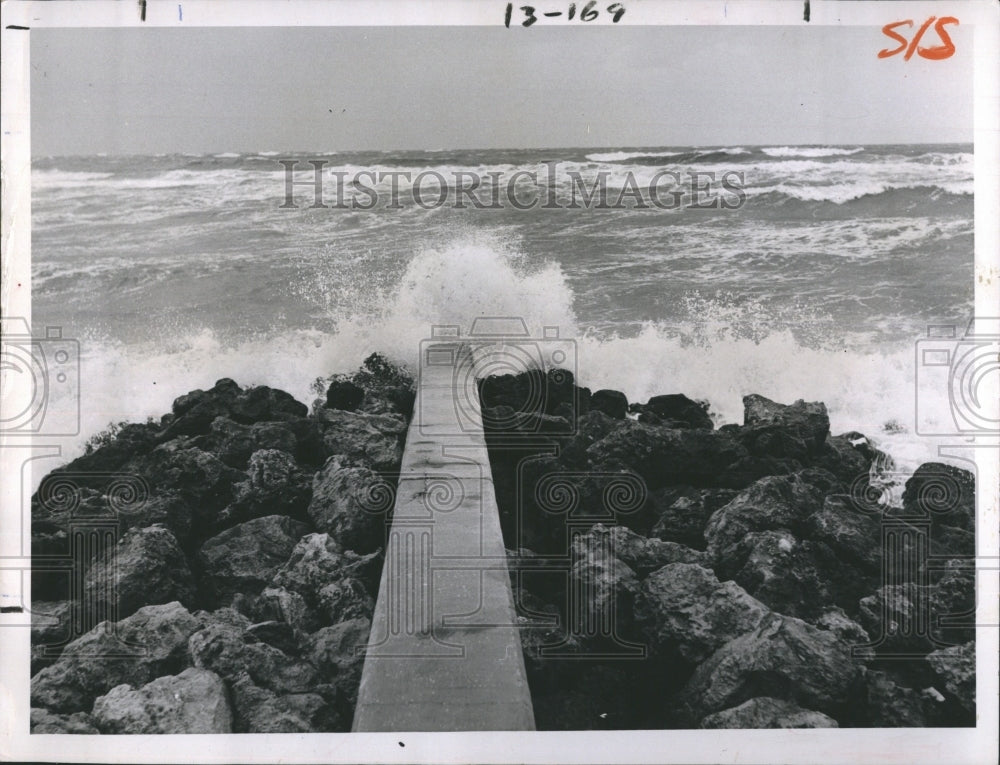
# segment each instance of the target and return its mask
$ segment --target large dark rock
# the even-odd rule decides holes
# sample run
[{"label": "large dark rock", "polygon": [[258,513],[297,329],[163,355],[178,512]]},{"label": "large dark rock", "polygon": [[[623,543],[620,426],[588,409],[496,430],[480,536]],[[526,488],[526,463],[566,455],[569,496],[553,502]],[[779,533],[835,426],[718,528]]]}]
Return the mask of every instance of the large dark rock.
[{"label": "large dark rock", "polygon": [[165,526],[155,525],[150,527],[129,530],[103,559],[92,566],[85,577],[84,586],[95,602],[104,597],[110,582],[114,583],[114,602],[109,604],[118,618],[128,617],[142,606],[164,604],[175,600],[192,607],[196,599],[196,586],[186,558],[173,534]]},{"label": "large dark rock", "polygon": [[217,515],[216,526],[223,527],[258,517],[276,514],[284,515],[303,520],[307,518],[306,511],[311,497],[311,475],[300,468],[290,453],[276,449],[264,449],[254,452],[250,457],[244,479],[233,485],[232,502]]},{"label": "large dark rock", "polygon": [[736,547],[749,532],[784,529],[794,532],[801,530],[807,518],[822,508],[824,497],[836,484],[836,478],[820,470],[806,470],[790,476],[768,476],[757,481],[712,515],[705,529],[708,551],[718,565],[734,554]]},{"label": "large dark rock", "polygon": [[925,463],[918,468],[907,482],[903,496],[905,516],[929,519],[933,530],[940,526],[954,527],[969,532],[975,532],[975,477],[971,472],[941,463]]},{"label": "large dark rock", "polygon": [[755,629],[769,612],[768,608],[731,581],[721,583],[709,569],[695,564],[675,563],[663,567],[649,575],[641,584],[635,607],[636,619],[648,640],[652,650],[662,655],[675,656],[687,663],[694,664],[703,660],[731,639]]},{"label": "large dark rock", "polygon": [[643,536],[623,526],[606,526],[602,524],[595,524],[586,534],[575,537],[572,544],[572,549],[576,555],[582,558],[603,551],[623,562],[641,578],[653,571],[671,563],[696,563],[700,565],[707,565],[707,556],[703,553],[680,544]]},{"label": "large dark rock", "polygon": [[590,401],[590,411],[599,411],[605,414],[612,419],[621,420],[625,419],[628,411],[628,401],[624,393],[614,390],[603,389],[594,392],[591,396]]},{"label": "large dark rock", "polygon": [[177,439],[160,445],[147,454],[128,463],[127,468],[128,472],[140,475],[150,484],[156,493],[171,492],[180,496],[190,505],[194,512],[192,523],[197,528],[207,527],[215,522],[217,512],[231,500],[233,485],[245,477],[243,473],[228,466],[216,456],[195,447],[187,439]]},{"label": "large dark rock", "polygon": [[317,411],[325,451],[328,456],[341,455],[345,462],[353,462],[375,470],[391,472],[397,470],[402,456],[402,440],[408,424],[400,414],[366,414],[324,408]]},{"label": "large dark rock", "polygon": [[319,627],[321,620],[317,609],[308,603],[301,593],[281,587],[269,587],[265,588],[253,602],[248,604],[247,612],[256,619],[263,621],[283,621],[300,632],[311,633]]},{"label": "large dark rock", "polygon": [[803,531],[808,538],[826,543],[844,563],[861,569],[870,574],[877,574],[881,571],[882,557],[881,517],[866,510],[864,506],[859,507],[848,495],[832,495],[826,497],[821,508],[806,519]]},{"label": "large dark rock", "polygon": [[603,470],[630,470],[640,475],[651,489],[666,485],[677,484],[710,487],[743,487],[760,475],[756,466],[748,462],[748,453],[734,438],[723,432],[694,429],[677,429],[654,426],[628,420],[586,449],[591,467]]},{"label": "large dark rock", "polygon": [[595,643],[628,641],[635,633],[633,621],[633,610],[640,583],[633,570],[624,563],[601,549],[588,549],[573,564],[570,571],[570,591],[584,595],[567,603],[570,630],[579,635],[585,635]]},{"label": "large dark rock", "polygon": [[662,488],[651,493],[651,502],[656,519],[652,527],[651,535],[664,540],[676,542],[698,550],[704,550],[706,546],[704,530],[712,514],[733,499],[737,491],[729,489],[692,489],[679,495],[674,488]]},{"label": "large dark rock", "polygon": [[736,544],[731,555],[715,568],[721,576],[731,577],[750,594],[775,611],[805,619],[817,616],[830,607],[836,601],[829,579],[823,572],[836,564],[825,551],[817,550],[810,542],[802,542],[785,529],[749,533]]},{"label": "large dark rock", "polygon": [[858,482],[864,482],[870,474],[873,464],[892,466],[892,461],[890,457],[876,448],[872,442],[863,434],[854,431],[835,436],[830,435],[813,461],[814,465],[827,470],[849,486]]},{"label": "large dark rock", "polygon": [[710,430],[714,428],[714,423],[708,413],[708,403],[695,401],[682,394],[667,394],[651,397],[641,410],[641,414],[653,415],[653,424],[660,422],[679,428],[694,428]]},{"label": "large dark rock", "polygon": [[161,675],[181,671],[187,663],[186,647],[189,636],[199,628],[199,622],[179,602],[143,607],[131,616],[114,624],[105,622],[68,645],[56,663],[41,670],[31,681],[31,705],[59,712],[89,711],[94,699],[120,684],[140,686]]},{"label": "large dark rock", "polygon": [[939,714],[936,708],[942,704],[931,695],[900,684],[888,672],[869,670],[865,676],[865,693],[863,707],[858,710],[864,717],[858,722],[866,727],[926,727],[931,724]]},{"label": "large dark rock", "polygon": [[279,694],[255,684],[247,673],[242,673],[229,683],[234,707],[234,732],[261,733],[288,733],[345,732],[349,730],[350,721],[338,716],[335,709],[322,694],[313,692]]},{"label": "large dark rock", "polygon": [[196,439],[196,445],[206,451],[210,451],[228,465],[237,469],[245,470],[251,455],[256,451],[264,449],[278,449],[295,455],[298,448],[298,437],[296,431],[302,431],[300,421],[280,421],[245,424],[238,423],[226,417],[221,416],[212,421],[208,435]]},{"label": "large dark rock", "polygon": [[735,706],[751,698],[769,696],[792,701],[805,708],[820,711],[837,720],[859,695],[863,673],[861,665],[850,657],[850,648],[828,631],[819,630],[798,619],[772,613],[762,621],[757,628],[728,642],[697,667],[680,696],[681,708],[689,720],[698,721],[712,713]]},{"label": "large dark rock", "polygon": [[258,594],[288,559],[299,540],[310,530],[308,526],[285,516],[273,515],[255,519],[228,529],[205,542],[198,554],[203,593],[217,605],[228,605],[236,593]]},{"label": "large dark rock", "polygon": [[763,729],[786,728],[839,728],[837,721],[820,712],[804,709],[791,701],[769,697],[755,697],[735,707],[708,715],[700,722],[699,727],[703,729]]},{"label": "large dark rock", "polygon": [[364,389],[349,380],[338,380],[334,379],[330,384],[326,392],[326,399],[325,404],[326,408],[350,411],[357,411],[365,397]]},{"label": "large dark rock", "polygon": [[180,397],[174,401],[172,411],[173,417],[160,436],[160,440],[168,440],[183,435],[189,436],[207,434],[213,420],[221,416],[243,424],[267,421],[285,420],[304,417],[308,414],[308,408],[285,392],[265,386],[243,389],[230,379],[221,379],[209,391],[197,390]]},{"label": "large dark rock", "polygon": [[225,687],[221,679],[213,672],[191,667],[178,674],[158,678],[138,689],[134,689],[129,685],[119,685],[95,701],[92,716],[101,732],[109,734],[187,734],[232,733],[232,715]]},{"label": "large dark rock", "polygon": [[314,476],[311,501],[308,507],[308,513],[319,531],[329,533],[344,547],[363,553],[373,552],[384,544],[389,516],[395,491],[395,477],[383,475],[365,467],[346,465],[336,456],[329,459],[322,470]]},{"label": "large dark rock", "polygon": [[53,470],[52,474],[71,474],[74,481],[83,486],[97,489],[107,482],[108,475],[116,472],[125,464],[136,457],[147,453],[157,445],[158,426],[151,423],[145,424],[127,424],[115,430],[112,437],[102,439],[102,443],[95,448],[88,449],[85,454],[73,460],[63,467]]},{"label": "large dark rock", "polygon": [[825,405],[819,402],[807,402],[799,400],[790,405],[783,405],[756,394],[743,397],[745,427],[758,428],[765,426],[778,426],[783,430],[804,442],[808,450],[814,454],[820,452],[829,433],[829,419]]},{"label": "large dark rock", "polygon": [[308,637],[306,651],[310,661],[317,669],[325,682],[336,686],[341,705],[341,716],[349,719],[353,714],[365,656],[362,650],[368,643],[371,624],[368,618],[353,618],[321,629]]},{"label": "large dark rock", "polygon": [[941,691],[947,693],[951,699],[973,718],[976,713],[976,673],[975,640],[963,644],[939,649],[928,654],[925,658]]}]

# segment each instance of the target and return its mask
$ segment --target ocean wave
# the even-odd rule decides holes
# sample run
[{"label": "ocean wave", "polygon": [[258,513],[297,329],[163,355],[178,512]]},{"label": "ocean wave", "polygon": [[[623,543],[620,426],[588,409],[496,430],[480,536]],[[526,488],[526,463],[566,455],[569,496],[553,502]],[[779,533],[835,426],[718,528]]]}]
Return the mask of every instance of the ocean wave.
[{"label": "ocean wave", "polygon": [[822,146],[818,147],[790,146],[768,147],[760,149],[763,154],[773,157],[803,157],[810,158],[832,156],[854,155],[864,151],[864,147],[847,148]]},{"label": "ocean wave", "polygon": [[620,152],[600,153],[587,154],[586,158],[591,161],[596,162],[621,162],[630,159],[644,157],[673,157],[688,153],[683,151],[673,152]]},{"label": "ocean wave", "polygon": [[931,201],[940,204],[962,201],[973,195],[973,184],[971,180],[929,185],[925,183],[882,183],[871,181],[856,183],[842,183],[817,186],[796,186],[782,183],[772,187],[751,187],[746,189],[748,199],[755,203],[762,202],[779,205],[801,202],[814,203],[830,203],[841,206],[862,201],[869,203],[884,202],[888,203],[925,204]]}]

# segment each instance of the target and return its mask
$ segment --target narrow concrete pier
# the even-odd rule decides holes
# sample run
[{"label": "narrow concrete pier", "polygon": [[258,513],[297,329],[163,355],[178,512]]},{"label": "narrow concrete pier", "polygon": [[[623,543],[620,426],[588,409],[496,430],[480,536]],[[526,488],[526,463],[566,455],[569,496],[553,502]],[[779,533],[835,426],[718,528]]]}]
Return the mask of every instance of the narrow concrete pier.
[{"label": "narrow concrete pier", "polygon": [[386,557],[362,674],[353,726],[354,731],[425,731],[534,730],[534,719],[511,592],[503,541],[474,381],[462,379],[472,374],[472,360],[466,348],[456,342],[425,347],[413,417],[408,433],[386,549]]}]

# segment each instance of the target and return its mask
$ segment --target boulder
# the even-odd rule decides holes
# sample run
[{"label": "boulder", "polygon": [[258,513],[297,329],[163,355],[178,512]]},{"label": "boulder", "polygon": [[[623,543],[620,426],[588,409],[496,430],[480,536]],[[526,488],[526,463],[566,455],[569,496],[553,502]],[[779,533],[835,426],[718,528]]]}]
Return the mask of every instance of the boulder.
[{"label": "boulder", "polygon": [[589,551],[573,563],[570,572],[570,592],[583,594],[579,597],[569,597],[568,607],[570,632],[599,643],[610,641],[614,643],[628,642],[635,634],[633,619],[633,607],[639,588],[639,582],[635,574],[628,566],[605,551]]},{"label": "boulder", "polygon": [[128,462],[136,457],[147,453],[156,446],[159,427],[154,423],[137,424],[133,423],[114,428],[113,437],[105,439],[96,448],[88,447],[83,455],[76,458],[63,467],[51,471],[51,475],[70,474],[78,485],[99,490],[107,482],[109,474],[117,472]]},{"label": "boulder", "polygon": [[194,511],[188,501],[175,491],[167,491],[151,495],[143,501],[122,505],[117,511],[121,531],[158,525],[163,525],[172,532],[181,547],[187,545],[192,535],[192,522]]},{"label": "boulder", "polygon": [[594,392],[591,396],[590,401],[590,411],[599,411],[613,419],[620,420],[625,420],[628,410],[628,401],[626,397],[622,392],[615,390],[602,389]]},{"label": "boulder", "polygon": [[321,618],[300,593],[283,587],[273,587],[269,586],[264,589],[251,606],[250,611],[255,618],[262,621],[282,621],[288,624],[298,631],[306,633],[312,632],[318,628]]},{"label": "boulder", "polygon": [[854,431],[835,436],[829,435],[813,462],[814,465],[827,470],[849,486],[858,481],[864,481],[870,473],[873,463],[883,464],[892,460],[885,453],[878,450],[872,442],[862,434]]},{"label": "boulder", "polygon": [[90,709],[94,698],[121,684],[140,686],[161,675],[181,670],[187,664],[186,649],[188,639],[199,627],[198,621],[179,602],[143,607],[131,616],[116,623],[103,622],[93,630],[67,645],[56,663],[43,669],[31,679],[31,705],[59,712],[85,711]]},{"label": "boulder", "polygon": [[202,669],[188,668],[179,674],[160,677],[136,690],[125,684],[117,686],[95,701],[92,715],[101,732],[111,734],[155,734],[232,733],[232,714],[223,682],[216,674]]},{"label": "boulder", "polygon": [[732,436],[724,432],[695,429],[676,429],[644,424],[627,420],[588,447],[586,454],[592,468],[607,471],[633,471],[642,477],[650,489],[677,484],[706,487],[740,488],[758,477],[755,466],[746,462],[749,454]]},{"label": "boulder", "polygon": [[61,601],[47,602],[33,599],[31,605],[31,633],[30,637],[31,653],[31,675],[35,674],[44,667],[54,663],[62,645],[70,635],[73,605],[71,601]]},{"label": "boulder", "polygon": [[92,735],[100,732],[95,726],[93,720],[89,714],[82,712],[78,712],[68,715],[56,714],[41,708],[31,708],[30,713],[30,730],[32,734],[77,734]]},{"label": "boulder", "polygon": [[770,697],[757,697],[748,700],[734,707],[706,716],[698,726],[703,729],[765,729],[788,728],[838,728],[838,723],[834,719],[820,712],[804,709],[791,701]]},{"label": "boulder", "polygon": [[[795,532],[803,528],[805,520],[822,507],[826,491],[837,479],[823,471],[801,471],[791,476],[769,476],[756,481],[711,516],[705,529],[708,553],[716,563],[721,563],[732,556],[736,547],[749,532],[782,529]],[[829,478],[830,484],[821,483],[824,476]]]},{"label": "boulder", "polygon": [[305,417],[309,409],[286,392],[264,386],[255,387],[243,390],[231,379],[221,379],[208,391],[197,390],[180,397],[174,401],[172,410],[173,418],[160,436],[161,440],[168,440],[183,435],[201,435],[207,433],[212,422],[218,417],[222,416],[243,424],[267,421],[286,420]]},{"label": "boulder", "polygon": [[975,532],[975,477],[971,472],[941,463],[925,463],[918,468],[906,483],[903,498],[903,508],[906,516],[930,519],[932,531],[939,526],[950,526],[969,532]]},{"label": "boulder", "polygon": [[218,510],[225,506],[231,499],[233,485],[244,478],[244,474],[228,466],[217,457],[194,446],[186,439],[177,439],[161,444],[147,454],[130,461],[127,466],[128,472],[140,475],[150,483],[155,493],[172,492],[183,498],[195,512],[192,522],[196,528],[207,527],[213,523]]},{"label": "boulder", "polygon": [[825,571],[837,563],[807,542],[802,542],[786,530],[749,532],[716,568],[720,576],[731,577],[750,594],[772,609],[781,613],[806,619],[817,615],[834,604],[835,599]]},{"label": "boulder", "polygon": [[311,477],[300,469],[290,453],[276,449],[263,449],[254,452],[250,457],[244,479],[234,484],[232,502],[218,515],[217,526],[225,526],[267,515],[284,515],[304,520],[311,495]]},{"label": "boulder", "polygon": [[832,632],[838,639],[850,646],[864,646],[870,642],[870,636],[859,623],[849,618],[845,612],[840,607],[832,607],[821,614],[816,618],[812,620],[812,624],[818,628]]},{"label": "boulder", "polygon": [[671,563],[695,563],[707,566],[707,556],[703,553],[680,544],[642,536],[623,526],[606,526],[602,524],[595,524],[587,533],[574,537],[571,549],[575,555],[582,558],[602,550],[626,564],[631,569],[641,578],[653,571]]},{"label": "boulder", "polygon": [[323,586],[317,594],[318,611],[323,615],[325,623],[334,624],[348,620],[372,618],[374,608],[374,601],[366,587],[358,578],[348,575],[337,579]]},{"label": "boulder", "polygon": [[708,413],[708,406],[706,402],[697,402],[682,394],[668,394],[651,397],[642,408],[642,413],[654,415],[656,419],[662,422],[669,422],[672,427],[705,429],[710,430],[714,428],[714,424]]},{"label": "boulder", "polygon": [[236,732],[269,733],[347,732],[350,724],[344,721],[321,694],[310,692],[281,694],[259,686],[244,671],[230,681],[230,686],[234,710],[234,727]]},{"label": "boulder", "polygon": [[357,411],[365,397],[364,389],[349,380],[341,380],[335,379],[330,384],[326,392],[325,408],[349,411]]},{"label": "boulder", "polygon": [[864,716],[863,723],[866,727],[926,727],[933,721],[936,714],[935,706],[941,705],[930,696],[899,683],[889,674],[882,671],[869,670],[865,676]]},{"label": "boulder", "polygon": [[204,543],[199,551],[198,558],[203,592],[217,605],[228,605],[237,591],[255,595],[264,588],[278,570],[288,559],[298,542],[310,529],[304,524],[282,515],[269,515],[229,528]]},{"label": "boulder", "polygon": [[312,496],[307,512],[319,531],[328,533],[344,547],[362,553],[369,553],[383,546],[388,529],[387,525],[395,494],[395,476],[384,476],[366,467],[345,466],[337,456],[330,458],[322,470],[313,477]]},{"label": "boulder", "polygon": [[128,530],[113,550],[109,551],[102,560],[91,567],[84,580],[84,586],[95,600],[100,600],[113,580],[118,603],[111,603],[112,613],[121,618],[129,616],[142,606],[163,604],[176,600],[189,606],[194,604],[196,593],[195,582],[185,556],[173,534],[163,525]]},{"label": "boulder", "polygon": [[345,550],[328,534],[317,533],[304,536],[298,543],[287,561],[275,575],[271,583],[272,587],[282,587],[297,592],[305,597],[307,602],[326,585],[350,577],[357,578],[369,592],[376,592],[381,574],[381,555],[376,553],[361,556],[349,550]]},{"label": "boulder", "polygon": [[298,656],[301,649],[295,627],[284,621],[270,620],[252,624],[245,628],[243,635],[245,641],[249,643],[260,642],[265,643],[276,648],[288,656]]},{"label": "boulder", "polygon": [[676,656],[688,664],[695,664],[702,661],[728,641],[755,629],[769,613],[769,609],[733,582],[721,583],[709,569],[695,564],[673,562],[650,574],[641,584],[635,606],[636,619],[654,652],[668,656]]},{"label": "boulder", "polygon": [[841,561],[873,575],[881,573],[882,558],[881,517],[857,505],[848,495],[831,495],[824,499],[822,507],[805,520],[804,533],[807,538],[823,542],[835,552]]},{"label": "boulder", "polygon": [[298,447],[298,440],[295,424],[285,421],[263,422],[246,425],[221,416],[211,423],[209,433],[195,442],[197,446],[218,456],[225,464],[240,470],[245,470],[251,455],[256,451],[264,449],[275,449],[294,454]]},{"label": "boulder", "polygon": [[402,456],[402,440],[407,427],[406,420],[399,414],[365,414],[324,408],[317,411],[325,451],[328,456],[341,455],[345,463],[350,462],[368,467],[374,470],[392,472],[397,470]]},{"label": "boulder", "polygon": [[863,670],[860,664],[851,658],[850,649],[830,632],[817,629],[794,617],[772,614],[765,617],[754,630],[729,641],[697,667],[680,695],[681,707],[687,719],[700,720],[714,712],[733,707],[751,698],[769,696],[792,701],[807,709],[820,711],[836,719],[858,696]]},{"label": "boulder", "polygon": [[354,618],[321,629],[308,637],[305,650],[310,662],[316,667],[324,681],[335,685],[339,696],[343,701],[343,716],[352,716],[357,697],[365,656],[364,649],[368,642],[371,624],[368,618]]},{"label": "boulder", "polygon": [[807,402],[799,400],[790,405],[783,405],[756,394],[743,397],[744,411],[744,427],[777,426],[804,442],[809,451],[815,454],[821,450],[829,432],[829,419],[825,405],[820,402]]},{"label": "boulder", "polygon": [[975,640],[966,643],[932,651],[925,658],[940,688],[947,693],[968,713],[974,717],[976,713],[976,673]]},{"label": "boulder", "polygon": [[665,488],[653,492],[651,499],[656,517],[651,533],[655,537],[668,541],[676,542],[698,550],[704,550],[706,545],[704,530],[711,515],[734,498],[737,491],[726,489],[693,489],[678,496],[675,489]]}]

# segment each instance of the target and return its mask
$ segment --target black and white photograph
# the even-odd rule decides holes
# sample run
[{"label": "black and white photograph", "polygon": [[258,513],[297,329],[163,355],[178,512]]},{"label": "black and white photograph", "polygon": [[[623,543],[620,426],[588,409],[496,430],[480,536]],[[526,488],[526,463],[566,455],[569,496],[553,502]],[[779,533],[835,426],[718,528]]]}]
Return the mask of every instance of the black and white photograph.
[{"label": "black and white photograph", "polygon": [[540,2],[141,2],[4,3],[0,633],[4,759],[45,761],[378,762],[994,762],[997,755],[998,460],[1000,456],[999,9],[997,2]]}]

